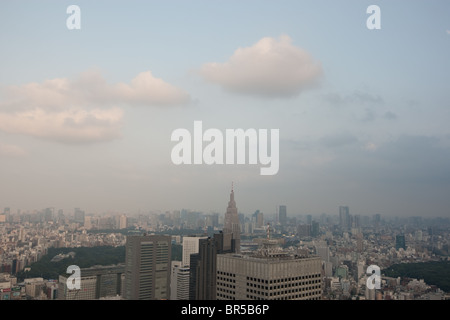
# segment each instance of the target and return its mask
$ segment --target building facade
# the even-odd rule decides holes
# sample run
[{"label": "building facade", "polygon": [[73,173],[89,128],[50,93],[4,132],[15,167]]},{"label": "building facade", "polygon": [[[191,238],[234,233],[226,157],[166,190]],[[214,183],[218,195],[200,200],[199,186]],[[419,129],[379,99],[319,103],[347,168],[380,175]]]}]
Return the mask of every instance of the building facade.
[{"label": "building facade", "polygon": [[171,237],[162,235],[144,235],[142,236],[128,236],[126,244],[125,279],[124,298],[128,300],[141,300],[170,299],[171,249]]},{"label": "building facade", "polygon": [[302,257],[279,251],[274,251],[264,250],[252,255],[230,254],[221,254],[217,255],[217,300],[319,300],[322,296],[322,288],[321,261],[320,257]]},{"label": "building facade", "polygon": [[109,297],[121,296],[122,294],[125,266],[124,264],[117,264],[119,265],[103,266],[96,266],[88,268],[84,268],[80,269],[80,290],[72,289],[67,288],[67,281],[70,275],[59,275],[58,292],[58,300],[91,300]]},{"label": "building facade", "polygon": [[207,238],[206,236],[185,236],[183,237],[182,250],[182,262],[183,266],[190,266],[190,260],[191,254],[193,254],[198,253],[199,249],[199,240]]},{"label": "building facade", "polygon": [[189,300],[189,277],[190,271],[189,267],[183,266],[182,261],[172,261],[171,266],[172,264],[172,270],[170,288],[171,288],[170,293],[170,300]]}]

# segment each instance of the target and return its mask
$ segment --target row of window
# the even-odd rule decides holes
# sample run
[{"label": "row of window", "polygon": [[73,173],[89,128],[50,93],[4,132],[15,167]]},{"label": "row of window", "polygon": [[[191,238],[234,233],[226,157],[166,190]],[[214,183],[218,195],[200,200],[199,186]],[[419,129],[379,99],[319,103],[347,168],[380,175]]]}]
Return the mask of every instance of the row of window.
[{"label": "row of window", "polygon": [[321,286],[317,285],[316,286],[312,286],[301,288],[297,288],[285,290],[281,290],[272,292],[267,291],[263,291],[252,289],[247,288],[247,292],[264,296],[269,297],[294,293],[302,293],[303,295],[306,293],[311,292],[311,290],[317,290],[321,288]]},{"label": "row of window", "polygon": [[[270,300],[320,300],[321,298],[321,292],[317,292],[315,293],[311,293],[307,295],[299,295],[301,294],[295,295],[287,296],[271,298]],[[249,295],[245,296],[249,299],[254,300],[268,300],[268,299],[264,297]]]},{"label": "row of window", "polygon": [[217,271],[217,274],[226,276],[231,277],[236,277],[236,274],[227,272]]},{"label": "row of window", "polygon": [[233,283],[237,282],[236,281],[235,279],[225,278],[227,277],[222,277],[218,276],[217,279],[217,280],[222,281]]},{"label": "row of window", "polygon": [[231,288],[235,289],[235,285],[225,283],[221,283],[219,282],[218,281],[217,286],[228,287],[226,288]]},{"label": "row of window", "polygon": [[298,280],[314,279],[321,278],[321,274],[312,274],[310,275],[305,275],[301,276],[291,277],[280,279],[273,279],[269,280],[265,279],[250,277],[246,277],[247,281],[251,281],[261,283],[271,284],[276,283],[289,282],[300,281]]},{"label": "row of window", "polygon": [[311,280],[296,282],[286,283],[282,283],[277,285],[269,286],[265,286],[263,285],[250,282],[247,282],[247,286],[250,287],[258,288],[268,290],[282,289],[284,288],[297,287],[309,285],[313,284],[317,284],[321,283],[321,279],[314,279],[316,280]]},{"label": "row of window", "polygon": [[235,300],[235,297],[233,296],[221,293],[217,293],[216,297],[220,300]]},{"label": "row of window", "polygon": [[235,291],[234,290],[224,289],[226,288],[217,287],[216,291],[216,295],[219,296],[224,297],[225,295],[229,295],[230,297],[235,295]]},{"label": "row of window", "polygon": [[[313,291],[304,292],[298,293],[286,292],[282,292],[278,294],[266,293],[262,294],[255,292],[248,292],[245,297],[252,300],[299,300],[297,299],[306,300],[321,300],[322,290],[315,290]],[[218,288],[217,293],[217,299],[234,300],[235,298],[235,291],[222,289]]]}]

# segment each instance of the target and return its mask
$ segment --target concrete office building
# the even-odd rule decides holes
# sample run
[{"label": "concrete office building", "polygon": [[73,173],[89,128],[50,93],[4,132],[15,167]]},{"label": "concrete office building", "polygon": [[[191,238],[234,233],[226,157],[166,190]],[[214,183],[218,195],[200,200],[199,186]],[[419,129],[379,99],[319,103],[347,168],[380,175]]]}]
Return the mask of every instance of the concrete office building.
[{"label": "concrete office building", "polygon": [[171,236],[157,235],[144,235],[142,236],[128,236],[126,244],[125,279],[124,298],[128,300],[139,300],[170,299],[170,280],[171,270],[170,266],[171,258]]},{"label": "concrete office building", "polygon": [[284,226],[287,224],[287,209],[286,205],[280,205],[279,207],[278,220],[281,225]]},{"label": "concrete office building", "polygon": [[67,281],[70,275],[66,276],[60,275],[59,278],[58,296],[58,300],[96,300],[96,291],[97,277],[94,275],[85,276],[81,276],[80,283],[80,289],[69,289],[67,286]]},{"label": "concrete office building", "polygon": [[108,297],[122,296],[122,290],[124,277],[125,265],[123,264],[117,264],[119,265],[103,266],[95,266],[88,268],[84,268],[80,269],[80,290],[76,290],[67,288],[67,281],[70,276],[69,274],[59,276],[58,292],[58,300],[90,300]]},{"label": "concrete office building", "polygon": [[199,245],[199,253],[191,255],[190,282],[189,289],[190,287],[190,300],[215,300],[216,296],[216,269],[217,241],[213,238],[208,238],[206,239],[201,239]]},{"label": "concrete office building", "polygon": [[189,286],[189,300],[216,300],[217,267],[216,269],[217,260],[217,254],[232,253],[233,251],[232,241],[233,243],[232,234],[220,232],[221,233],[214,234],[212,238],[201,239],[199,243],[199,253],[191,255],[191,260]]},{"label": "concrete office building", "polygon": [[190,266],[190,258],[191,254],[194,254],[199,252],[199,240],[201,239],[205,239],[208,237],[206,236],[185,236],[183,237],[182,250],[182,266]]},{"label": "concrete office building", "polygon": [[172,265],[171,281],[170,286],[170,300],[189,300],[189,275],[190,271],[189,267],[183,266],[182,261],[172,261],[171,265]]},{"label": "concrete office building", "polygon": [[216,295],[218,300],[317,300],[322,298],[321,257],[304,257],[279,250],[265,247],[250,255],[234,254],[221,254],[217,255],[217,291]]},{"label": "concrete office building", "polygon": [[339,206],[339,224],[342,230],[349,230],[349,228],[351,225],[350,221],[349,207],[347,206]]}]

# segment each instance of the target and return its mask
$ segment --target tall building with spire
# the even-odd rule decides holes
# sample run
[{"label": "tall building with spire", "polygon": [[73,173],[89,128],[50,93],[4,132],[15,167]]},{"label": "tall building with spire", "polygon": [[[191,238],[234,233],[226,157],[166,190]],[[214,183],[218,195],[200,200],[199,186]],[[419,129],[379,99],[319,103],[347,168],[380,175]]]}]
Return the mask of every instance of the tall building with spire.
[{"label": "tall building with spire", "polygon": [[224,223],[223,234],[232,234],[232,246],[233,252],[240,253],[240,227],[238,213],[234,196],[234,188],[232,183],[232,186],[230,196],[230,200],[228,204],[227,210],[225,214]]}]

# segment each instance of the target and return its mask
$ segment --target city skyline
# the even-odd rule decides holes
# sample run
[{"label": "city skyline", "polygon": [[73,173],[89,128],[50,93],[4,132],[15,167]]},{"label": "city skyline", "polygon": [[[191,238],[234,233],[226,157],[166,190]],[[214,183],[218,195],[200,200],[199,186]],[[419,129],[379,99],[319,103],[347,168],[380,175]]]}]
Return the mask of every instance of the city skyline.
[{"label": "city skyline", "polygon": [[[230,182],[234,181],[239,211],[250,214],[258,210],[271,216],[280,205],[287,205],[288,214],[339,214],[338,206],[349,206],[351,214],[393,216],[450,217],[450,159],[449,103],[450,63],[449,1],[409,1],[407,5],[388,1],[262,1],[213,3],[199,0],[170,2],[78,1],[81,29],[68,29],[67,24],[69,2],[38,1],[24,5],[7,0],[0,5],[0,36],[4,44],[0,58],[0,174],[2,178],[0,206],[24,211],[54,207],[69,212],[78,207],[89,213],[118,212],[128,213],[187,209],[223,213]],[[202,121],[203,129],[279,129],[279,171],[273,176],[260,176],[260,164],[208,165],[175,165],[171,160],[171,150],[177,144],[171,140],[171,133],[178,128],[193,130],[194,121]],[[378,5],[381,12],[381,29],[371,30],[366,26],[369,5]]]},{"label": "city skyline", "polygon": [[[442,272],[436,278],[437,270],[444,271],[449,262],[449,218],[427,219],[420,218],[383,220],[378,214],[368,219],[352,214],[348,206],[339,206],[339,215],[332,217],[323,214],[316,221],[311,214],[306,216],[306,224],[298,219],[290,219],[287,206],[280,204],[277,222],[262,221],[258,211],[250,217],[238,217],[232,184],[227,211],[221,214],[223,219],[204,219],[201,214],[177,213],[129,218],[123,214],[112,217],[86,219],[85,212],[77,207],[72,217],[63,215],[54,216],[47,210],[35,220],[28,215],[0,220],[0,300],[166,300],[387,300],[449,300],[449,287]],[[405,264],[411,266],[410,273],[397,276],[395,270],[404,270]],[[374,278],[376,287],[369,285]]]}]

